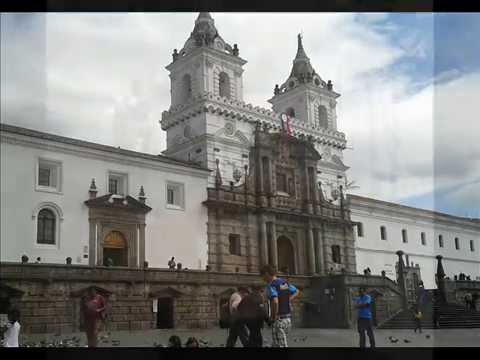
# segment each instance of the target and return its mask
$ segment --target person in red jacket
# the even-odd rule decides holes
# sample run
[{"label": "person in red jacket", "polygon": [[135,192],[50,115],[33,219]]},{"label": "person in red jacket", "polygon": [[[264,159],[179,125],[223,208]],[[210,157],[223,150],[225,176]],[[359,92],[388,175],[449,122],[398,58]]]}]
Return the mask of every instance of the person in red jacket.
[{"label": "person in red jacket", "polygon": [[87,337],[88,347],[98,347],[98,335],[100,323],[105,320],[106,310],[106,303],[104,297],[97,293],[96,289],[93,287],[91,287],[87,295],[84,299],[83,304],[83,308],[85,323],[85,328]]}]

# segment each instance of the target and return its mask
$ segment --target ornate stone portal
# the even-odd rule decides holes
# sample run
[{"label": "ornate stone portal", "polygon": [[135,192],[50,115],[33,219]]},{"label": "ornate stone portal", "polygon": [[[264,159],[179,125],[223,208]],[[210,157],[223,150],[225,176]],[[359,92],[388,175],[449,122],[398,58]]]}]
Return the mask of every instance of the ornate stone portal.
[{"label": "ornate stone portal", "polygon": [[103,196],[85,201],[85,203],[89,208],[89,217],[90,231],[89,246],[90,250],[89,257],[89,266],[102,266],[109,265],[131,267],[143,267],[145,259],[145,215],[152,209],[141,201],[129,196],[124,197],[117,195],[108,194]]},{"label": "ornate stone portal", "polygon": [[218,271],[237,272],[257,272],[260,266],[268,263],[274,265],[281,272],[292,274],[325,274],[330,271],[338,272],[355,273],[355,258],[353,233],[349,210],[343,206],[343,202],[338,206],[325,201],[317,184],[316,172],[317,164],[321,157],[310,142],[290,136],[285,133],[270,133],[257,127],[255,135],[255,146],[251,147],[249,163],[245,173],[245,181],[237,187],[232,183],[224,185],[218,180],[215,188],[208,188],[208,200],[203,203],[209,208],[208,232],[209,244],[209,264]]}]

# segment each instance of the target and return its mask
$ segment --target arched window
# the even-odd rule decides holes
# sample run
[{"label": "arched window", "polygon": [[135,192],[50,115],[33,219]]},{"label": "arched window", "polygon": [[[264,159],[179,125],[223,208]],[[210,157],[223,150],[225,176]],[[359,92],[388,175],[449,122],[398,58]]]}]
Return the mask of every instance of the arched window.
[{"label": "arched window", "polygon": [[185,74],[182,79],[182,102],[185,102],[189,100],[192,96],[192,84],[191,77],[189,74]]},{"label": "arched window", "polygon": [[443,236],[441,235],[439,235],[439,247],[443,248],[444,246]]},{"label": "arched window", "polygon": [[295,116],[295,112],[294,108],[290,107],[286,109],[285,112],[289,117],[294,118]]},{"label": "arched window", "polygon": [[56,241],[56,217],[53,211],[49,209],[45,209],[40,210],[38,214],[37,221],[37,244],[44,244],[55,245]]},{"label": "arched window", "polygon": [[407,243],[408,242],[408,238],[407,231],[408,230],[404,229],[402,231],[402,239],[403,243]]},{"label": "arched window", "polygon": [[459,250],[460,248],[459,239],[457,236],[455,239],[455,246],[456,250]]},{"label": "arched window", "polygon": [[421,244],[425,246],[426,244],[426,235],[423,231],[421,234]]},{"label": "arched window", "polygon": [[219,75],[219,95],[222,97],[230,98],[231,97],[230,90],[230,80],[228,74],[222,71]]},{"label": "arched window", "polygon": [[326,107],[322,105],[319,105],[318,108],[318,126],[322,128],[328,128],[328,116]]}]

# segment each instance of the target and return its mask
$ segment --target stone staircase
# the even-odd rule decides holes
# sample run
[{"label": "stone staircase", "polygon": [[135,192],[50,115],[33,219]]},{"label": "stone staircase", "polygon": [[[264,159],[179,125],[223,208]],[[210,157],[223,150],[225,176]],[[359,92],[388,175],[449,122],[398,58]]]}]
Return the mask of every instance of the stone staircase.
[{"label": "stone staircase", "polygon": [[[440,329],[465,328],[480,328],[480,311],[467,311],[465,307],[457,304],[434,305],[430,304],[423,309],[422,328],[429,329],[435,328],[433,320],[433,315],[435,310],[439,315],[439,323]],[[392,318],[379,325],[379,329],[413,329],[415,326],[414,317],[411,310],[403,310]]]}]

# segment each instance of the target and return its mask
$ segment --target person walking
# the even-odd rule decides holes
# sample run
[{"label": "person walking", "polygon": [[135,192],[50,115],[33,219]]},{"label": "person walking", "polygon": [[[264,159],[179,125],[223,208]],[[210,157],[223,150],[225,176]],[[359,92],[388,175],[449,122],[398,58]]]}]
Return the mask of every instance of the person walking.
[{"label": "person walking", "polygon": [[243,298],[238,307],[238,314],[240,318],[245,324],[249,331],[248,347],[262,347],[263,343],[262,330],[264,323],[268,318],[268,306],[266,303],[262,288],[258,286],[255,286],[250,294]]},{"label": "person walking", "polygon": [[83,304],[83,310],[85,322],[85,331],[86,331],[88,347],[98,347],[98,335],[100,323],[105,320],[106,310],[106,303],[104,297],[97,293],[96,289],[93,287],[91,287],[87,295],[84,299]]},{"label": "person walking", "polygon": [[20,318],[20,313],[17,309],[12,309],[7,312],[8,319],[8,323],[2,329],[4,340],[4,347],[19,347],[19,337],[21,326],[19,322]]},{"label": "person walking", "polygon": [[168,265],[169,269],[174,270],[175,270],[176,265],[174,257],[172,257],[170,261],[169,260]]},{"label": "person walking", "polygon": [[226,347],[235,347],[238,338],[240,338],[240,341],[245,348],[248,344],[248,337],[247,328],[244,322],[239,318],[238,314],[237,309],[243,298],[249,294],[249,290],[243,287],[239,287],[238,290],[231,295],[228,306],[229,306],[229,331],[227,340]]},{"label": "person walking", "polygon": [[467,292],[464,297],[466,309],[467,311],[471,311],[472,309],[472,296],[470,292]]},{"label": "person walking", "polygon": [[373,331],[371,307],[372,301],[371,297],[367,294],[365,288],[361,287],[359,290],[359,297],[354,298],[355,306],[358,310],[358,322],[357,324],[360,337],[360,348],[365,348],[366,344],[365,331],[369,337],[370,347],[375,349],[375,340]]},{"label": "person walking", "polygon": [[420,334],[421,332],[422,334],[422,329],[421,322],[423,315],[421,311],[420,311],[418,307],[413,307],[413,312],[414,316],[415,326],[414,331],[416,333],[418,329]]},{"label": "person walking", "polygon": [[266,297],[270,305],[270,315],[269,322],[272,326],[272,347],[288,347],[287,337],[291,327],[291,303],[300,293],[296,287],[281,278],[277,278],[275,269],[270,265],[265,265],[261,270],[261,275],[263,279],[267,284],[266,291]]}]

